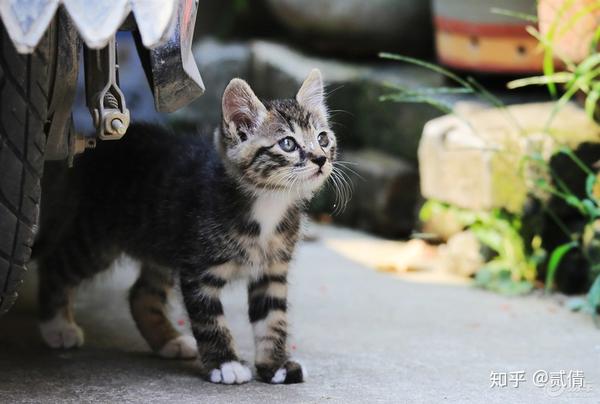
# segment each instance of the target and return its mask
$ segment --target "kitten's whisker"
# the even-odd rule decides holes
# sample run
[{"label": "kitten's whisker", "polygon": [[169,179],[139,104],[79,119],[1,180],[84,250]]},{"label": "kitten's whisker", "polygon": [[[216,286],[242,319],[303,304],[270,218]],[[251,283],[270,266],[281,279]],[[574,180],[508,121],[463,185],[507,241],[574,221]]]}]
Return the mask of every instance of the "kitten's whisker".
[{"label": "kitten's whisker", "polygon": [[355,116],[356,115],[351,112],[347,111],[347,110],[338,109],[336,110],[329,110],[327,111],[331,114],[332,112],[334,115],[338,113],[343,113],[351,116]]},{"label": "kitten's whisker", "polygon": [[337,215],[340,211],[340,207],[342,204],[343,198],[342,196],[343,192],[338,178],[337,177],[337,173],[334,172],[336,171],[332,171],[332,174],[330,178],[331,178],[335,193],[334,205],[334,209],[331,214]]},{"label": "kitten's whisker", "polygon": [[343,164],[356,165],[360,165],[359,163],[355,162],[348,161],[344,160],[337,160],[334,162],[334,166],[336,164]]},{"label": "kitten's whisker", "polygon": [[344,169],[349,171],[349,172],[353,174],[363,181],[366,181],[364,177],[355,170],[352,168],[346,166],[344,162],[336,162],[334,165],[334,167],[337,163],[342,172],[343,172]]},{"label": "kitten's whisker", "polygon": [[338,213],[340,213],[344,210],[352,196],[353,190],[352,183],[349,177],[341,170],[337,167],[334,167],[332,174],[332,180],[336,185],[336,186],[339,191],[340,200],[339,201],[339,208]]},{"label": "kitten's whisker", "polygon": [[341,84],[334,88],[328,89],[328,91],[326,91],[326,97],[328,97],[332,94],[346,86],[343,84]]},{"label": "kitten's whisker", "polygon": [[[343,178],[347,185],[349,193],[349,199],[350,199],[353,193],[354,187],[353,189],[353,184],[352,180],[349,175],[342,170],[339,170],[339,172],[342,178]],[[364,180],[364,178],[360,177],[361,178]]]}]

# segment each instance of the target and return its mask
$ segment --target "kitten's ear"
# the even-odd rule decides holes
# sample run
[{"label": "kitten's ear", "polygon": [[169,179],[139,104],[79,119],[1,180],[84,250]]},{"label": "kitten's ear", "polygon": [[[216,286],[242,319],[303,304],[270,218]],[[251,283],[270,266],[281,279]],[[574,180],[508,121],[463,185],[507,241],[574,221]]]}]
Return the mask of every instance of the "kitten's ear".
[{"label": "kitten's ear", "polygon": [[234,78],[229,83],[224,92],[222,100],[222,107],[223,117],[227,125],[234,124],[236,130],[241,128],[246,129],[250,129],[259,125],[267,114],[266,108],[256,96],[248,84],[243,79]]},{"label": "kitten's ear", "polygon": [[321,74],[318,69],[313,69],[305,80],[297,94],[296,99],[299,104],[308,110],[319,113],[325,118],[327,117],[327,108],[325,102],[325,94],[323,82]]}]

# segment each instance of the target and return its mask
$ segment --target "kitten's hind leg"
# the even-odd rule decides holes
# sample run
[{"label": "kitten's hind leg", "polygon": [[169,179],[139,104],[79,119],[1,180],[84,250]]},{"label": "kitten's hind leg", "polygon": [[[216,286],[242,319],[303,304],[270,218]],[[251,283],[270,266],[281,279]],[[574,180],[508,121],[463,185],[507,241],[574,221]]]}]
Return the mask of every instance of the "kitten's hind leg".
[{"label": "kitten's hind leg", "polygon": [[166,313],[167,297],[174,284],[174,277],[171,270],[149,263],[143,263],[141,269],[140,276],[131,289],[129,298],[132,315],[141,333],[152,349],[162,357],[171,358],[183,358],[190,359],[197,357],[197,350],[195,338],[183,335],[176,330],[168,318]]},{"label": "kitten's hind leg", "polygon": [[40,319],[39,327],[41,335],[44,341],[50,348],[59,349],[65,349],[78,347],[83,345],[84,339],[83,330],[75,323],[72,308],[72,302],[73,288],[66,285],[60,277],[41,268],[40,273],[39,307]]},{"label": "kitten's hind leg", "polygon": [[57,248],[44,254],[39,260],[39,305],[40,331],[43,339],[50,348],[70,348],[82,346],[84,340],[82,331],[75,321],[72,308],[73,293],[75,288],[85,279],[89,278],[109,266],[112,260],[105,255],[99,254],[97,249],[79,232],[70,237],[66,237],[62,240]]}]

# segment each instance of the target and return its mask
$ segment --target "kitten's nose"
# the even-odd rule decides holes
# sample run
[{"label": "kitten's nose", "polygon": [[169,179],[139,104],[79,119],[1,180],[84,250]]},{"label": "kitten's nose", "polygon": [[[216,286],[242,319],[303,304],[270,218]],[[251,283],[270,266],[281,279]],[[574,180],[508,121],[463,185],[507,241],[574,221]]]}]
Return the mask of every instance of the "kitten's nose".
[{"label": "kitten's nose", "polygon": [[312,158],[311,161],[319,166],[320,169],[323,165],[324,165],[326,161],[326,157],[324,156],[318,156],[320,157]]}]

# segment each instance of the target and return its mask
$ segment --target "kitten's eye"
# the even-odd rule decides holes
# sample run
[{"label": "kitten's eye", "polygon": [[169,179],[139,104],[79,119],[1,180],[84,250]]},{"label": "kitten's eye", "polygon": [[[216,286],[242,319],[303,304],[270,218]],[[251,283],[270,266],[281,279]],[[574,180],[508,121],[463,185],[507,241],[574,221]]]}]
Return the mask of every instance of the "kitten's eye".
[{"label": "kitten's eye", "polygon": [[243,142],[247,140],[247,138],[248,138],[246,133],[242,131],[238,131],[238,135],[241,141]]},{"label": "kitten's eye", "polygon": [[329,144],[329,137],[328,137],[326,132],[321,132],[318,136],[317,140],[318,140],[319,145],[322,147],[327,147]]},{"label": "kitten's eye", "polygon": [[297,149],[297,145],[296,141],[292,138],[291,137],[287,137],[282,139],[278,142],[278,143],[282,150],[286,152],[291,152]]}]

